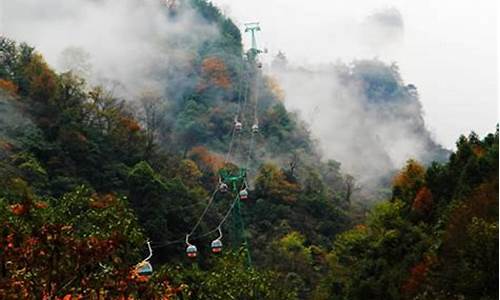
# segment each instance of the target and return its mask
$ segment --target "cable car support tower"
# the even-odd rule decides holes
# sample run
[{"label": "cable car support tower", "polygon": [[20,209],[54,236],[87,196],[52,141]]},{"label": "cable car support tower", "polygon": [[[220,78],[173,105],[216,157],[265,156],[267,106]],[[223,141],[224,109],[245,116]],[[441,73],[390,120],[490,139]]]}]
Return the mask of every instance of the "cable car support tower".
[{"label": "cable car support tower", "polygon": [[251,104],[253,107],[253,124],[251,130],[251,137],[248,151],[248,155],[245,167],[239,169],[238,171],[231,173],[228,170],[222,169],[219,174],[223,182],[226,182],[236,196],[235,203],[232,213],[232,225],[233,247],[236,249],[243,247],[247,256],[247,263],[250,268],[251,264],[251,258],[248,241],[245,231],[245,226],[241,211],[241,200],[245,200],[248,194],[247,191],[248,186],[247,181],[247,173],[249,169],[249,165],[251,161],[253,149],[255,142],[255,135],[259,133],[257,110],[257,104],[259,95],[258,90],[258,76],[259,70],[262,66],[258,59],[258,54],[265,52],[257,48],[256,32],[261,31],[259,23],[254,22],[245,24],[245,33],[251,33],[251,46],[246,55],[249,66],[249,73],[248,80],[252,80],[252,87],[250,92]]},{"label": "cable car support tower", "polygon": [[[159,248],[178,243],[184,243],[186,246],[186,253],[189,258],[197,258],[198,248],[193,244],[190,241],[218,233],[220,235],[211,243],[212,253],[219,253],[222,249],[222,227],[231,216],[232,222],[232,245],[235,250],[242,248],[245,252],[247,260],[247,266],[251,267],[251,258],[248,241],[246,236],[244,220],[241,213],[241,201],[248,200],[248,187],[247,178],[252,160],[256,137],[259,133],[258,118],[259,80],[260,69],[262,65],[258,59],[258,55],[267,51],[263,51],[257,48],[256,38],[255,33],[261,30],[259,23],[254,22],[245,24],[245,32],[251,34],[252,43],[250,48],[245,54],[246,58],[242,57],[240,84],[238,96],[238,112],[235,118],[228,149],[229,148],[224,160],[224,167],[219,170],[219,183],[209,199],[201,215],[195,223],[191,230],[186,234],[185,239],[181,239],[167,242],[154,247]],[[217,193],[229,193],[234,196],[232,203],[215,229],[209,231],[201,235],[193,236],[212,205]],[[234,150],[233,144],[237,139],[241,144],[241,135],[243,131],[251,133],[246,160],[243,167],[235,168],[228,165],[231,158],[231,154]],[[243,129],[245,123],[243,109],[247,108],[247,99],[250,99],[249,104],[253,110],[253,125],[246,130]],[[244,103],[241,102],[243,97]]]}]

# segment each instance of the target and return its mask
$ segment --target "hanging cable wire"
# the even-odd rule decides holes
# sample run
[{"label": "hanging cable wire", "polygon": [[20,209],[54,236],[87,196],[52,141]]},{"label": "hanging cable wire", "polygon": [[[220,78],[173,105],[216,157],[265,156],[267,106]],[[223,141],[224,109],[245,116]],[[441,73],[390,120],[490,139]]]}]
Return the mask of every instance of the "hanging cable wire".
[{"label": "hanging cable wire", "polygon": [[[239,199],[239,195],[236,195],[236,196],[232,203],[217,226],[213,229],[205,233],[191,237],[191,236],[194,232],[193,230],[189,235],[188,233],[189,239],[190,240],[197,240],[210,235],[218,231],[224,224],[227,220],[236,204]],[[154,249],[161,248],[176,244],[184,244],[185,242],[185,238],[181,238],[176,240],[170,241],[156,245],[153,246]]]},{"label": "hanging cable wire", "polygon": [[[244,90],[242,94],[243,96],[243,101],[242,108],[244,109],[246,108],[249,96],[249,86],[248,79],[249,78],[245,77],[244,83]],[[245,123],[245,116],[243,113],[241,117],[242,118],[242,122]],[[245,75],[242,75],[242,79],[243,77]],[[242,63],[242,67],[243,69],[243,65]]]},{"label": "hanging cable wire", "polygon": [[[216,189],[211,196],[207,205],[190,232],[186,235],[185,239],[181,239],[170,241],[154,246],[153,248],[160,248],[175,244],[186,243],[186,240],[195,240],[210,235],[219,230],[227,220],[236,205],[240,201],[239,194],[237,194],[231,205],[216,228],[198,236],[192,237],[192,236],[211,207],[218,189]],[[234,149],[235,136],[237,131],[235,125],[239,118],[244,121],[244,116],[241,109],[246,107],[250,92],[249,85],[249,80],[244,80],[243,71],[241,76],[238,94],[238,107],[235,122],[233,125],[229,147],[224,160],[224,165],[228,162]],[[257,101],[258,97],[257,78],[255,73],[254,94],[254,122],[257,122]],[[251,129],[251,136],[246,165],[247,170],[250,163],[254,145],[254,133]],[[186,209],[195,205],[184,207],[177,209],[173,209],[170,211],[174,211]],[[248,187],[246,180],[243,183],[242,189]],[[243,93],[241,89],[243,85],[241,81],[245,82],[245,87]],[[238,143],[241,144],[241,135],[239,135]],[[243,97],[243,105],[242,102],[242,95]]]},{"label": "hanging cable wire", "polygon": [[[185,244],[185,238],[186,237],[171,241],[167,241],[167,242],[155,245],[152,246],[153,249],[163,248],[171,245],[178,244]],[[203,234],[192,237],[190,235],[189,239],[190,241],[197,240],[210,235],[218,231],[218,229],[214,229]]]},{"label": "hanging cable wire", "polygon": [[[242,92],[242,82],[245,81],[243,75],[243,63],[241,66],[241,73],[239,86],[238,91],[238,103],[236,116],[234,121],[233,126],[231,133],[231,137],[229,145],[228,151],[225,156],[224,160],[224,164],[225,164],[229,161],[231,154],[233,151],[234,143],[234,139],[237,131],[236,124],[241,118],[241,124],[243,124],[244,116],[241,112],[242,110],[242,105],[241,100],[243,95],[244,101],[246,104],[246,97],[244,94],[247,92],[245,91]],[[246,105],[244,104],[243,103],[243,107]]]},{"label": "hanging cable wire", "polygon": [[210,198],[209,202],[202,213],[200,217],[197,221],[192,229],[188,235],[191,236],[196,230],[201,223],[201,222],[208,211],[212,204],[218,189],[216,189]]},{"label": "hanging cable wire", "polygon": [[[234,139],[237,131],[237,127],[238,119],[240,116],[242,107],[241,102],[241,94],[242,96],[241,87],[241,80],[238,95],[238,104],[237,115],[232,129],[228,152],[227,151],[224,161],[225,165],[229,160],[234,147]],[[218,190],[218,187],[214,192],[203,212],[191,230],[186,236],[187,241],[196,230],[205,216],[212,204],[216,194]],[[241,137],[239,134],[239,142],[237,143],[241,143]]]},{"label": "hanging cable wire", "polygon": [[242,111],[241,101],[243,94],[247,91],[242,91],[243,83],[244,82],[246,82],[244,76],[243,67],[244,69],[244,63],[242,60],[242,63],[240,65],[240,75],[238,89],[238,105],[237,116],[243,118],[243,116],[241,116],[241,109]]},{"label": "hanging cable wire", "polygon": [[[257,73],[254,74],[255,77],[254,80],[254,96],[253,94],[254,102],[254,124],[258,124],[258,101],[260,94]],[[249,167],[251,160],[255,144],[255,134],[256,134],[252,129],[250,143],[249,147],[248,152],[246,163],[245,166],[248,171]]]},{"label": "hanging cable wire", "polygon": [[203,205],[207,205],[204,203],[200,202],[180,207],[169,208],[165,209],[166,213],[168,213],[180,211],[191,209],[191,208]]},{"label": "hanging cable wire", "polygon": [[224,161],[224,166],[227,163],[230,157],[232,151],[234,140],[235,135],[236,133],[236,129],[233,123],[233,128],[231,134],[231,138],[230,140],[228,152],[226,154]]}]

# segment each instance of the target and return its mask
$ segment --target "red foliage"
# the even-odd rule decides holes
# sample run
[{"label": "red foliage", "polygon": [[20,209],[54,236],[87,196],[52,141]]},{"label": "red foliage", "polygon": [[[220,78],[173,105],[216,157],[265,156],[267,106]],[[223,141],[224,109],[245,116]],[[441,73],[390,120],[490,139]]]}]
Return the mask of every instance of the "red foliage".
[{"label": "red foliage", "polygon": [[410,271],[410,275],[401,288],[403,294],[410,297],[418,292],[420,287],[425,281],[428,273],[430,269],[434,262],[434,259],[430,257],[425,257],[422,261],[413,266]]},{"label": "red foliage", "polygon": [[424,214],[428,214],[431,212],[433,204],[433,197],[431,192],[428,188],[424,186],[418,191],[412,205],[412,209],[420,213]]},{"label": "red foliage", "polygon": [[[133,295],[143,294],[144,299],[166,299],[180,292],[164,278],[152,279],[148,277],[138,275],[135,271],[134,267],[121,263],[119,256],[124,250],[125,241],[124,236],[117,232],[111,234],[110,238],[101,238],[94,236],[83,238],[76,235],[74,226],[61,224],[45,224],[39,228],[35,228],[31,234],[16,232],[13,224],[3,223],[3,233],[0,233],[0,258],[5,276],[0,278],[0,299],[94,299],[98,295],[104,299],[140,299]],[[102,272],[101,263],[109,266],[115,265],[109,272],[96,277],[94,272]],[[72,292],[76,286],[80,289],[79,294]],[[28,274],[36,274],[35,278]]]},{"label": "red foliage", "polygon": [[463,238],[467,230],[467,226],[471,223],[473,218],[476,217],[491,221],[498,220],[498,177],[489,183],[482,184],[469,196],[465,199],[463,203],[455,208],[450,215],[443,239],[443,256],[445,256],[456,251],[456,249],[460,249],[468,240]]}]

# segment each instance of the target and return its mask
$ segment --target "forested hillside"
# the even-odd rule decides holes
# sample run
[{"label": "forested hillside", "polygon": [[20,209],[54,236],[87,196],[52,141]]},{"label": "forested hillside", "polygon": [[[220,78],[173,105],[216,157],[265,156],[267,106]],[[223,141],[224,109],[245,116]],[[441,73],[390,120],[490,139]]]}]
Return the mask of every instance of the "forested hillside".
[{"label": "forested hillside", "polygon": [[[159,78],[160,88],[135,90],[129,94],[114,93],[107,83],[93,85],[78,71],[56,72],[35,48],[0,35],[0,290],[0,299],[397,299],[497,299],[498,291],[498,131],[481,138],[473,133],[458,140],[457,149],[445,163],[421,163],[411,159],[385,188],[392,191],[372,209],[364,200],[377,198],[362,192],[356,178],[346,173],[339,161],[324,159],[300,116],[285,109],[282,91],[275,79],[261,70],[256,53],[244,52],[239,29],[213,5],[203,0],[189,0],[161,8],[172,23],[187,10],[194,10],[196,17],[219,30],[215,38],[200,44],[188,41],[189,31],[169,43],[188,48],[190,59],[164,68]],[[378,84],[370,93],[384,88],[384,77],[376,72],[361,72]],[[152,263],[153,274],[140,271],[139,262]],[[210,243],[220,237],[223,251],[219,254]],[[191,245],[197,245],[196,258],[186,257]],[[152,246],[152,258],[148,258],[148,245]],[[373,105],[382,100],[373,95]],[[224,193],[223,182],[229,185]]]}]

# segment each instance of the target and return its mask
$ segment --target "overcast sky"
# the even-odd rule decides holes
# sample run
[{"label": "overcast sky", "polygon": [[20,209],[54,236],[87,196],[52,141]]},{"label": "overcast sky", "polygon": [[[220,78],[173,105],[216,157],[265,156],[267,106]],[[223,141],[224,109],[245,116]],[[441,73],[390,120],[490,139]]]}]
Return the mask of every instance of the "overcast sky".
[{"label": "overcast sky", "polygon": [[[318,64],[356,59],[377,57],[388,62],[398,62],[405,83],[413,83],[418,87],[424,109],[427,125],[438,142],[451,149],[459,135],[473,130],[482,135],[493,131],[498,120],[497,29],[498,8],[495,0],[420,0],[416,1],[398,0],[352,0],[348,1],[332,0],[311,0],[307,1],[289,0],[258,0],[248,1],[214,0],[242,29],[244,22],[257,21],[261,22],[262,31],[258,37],[259,46],[269,48],[268,60],[279,50],[283,51],[293,64]],[[380,36],[380,32],[372,32],[370,28],[381,25],[400,27],[398,32],[388,32],[387,36]],[[401,20],[395,20],[399,15]]]}]

